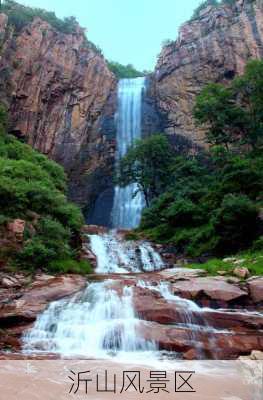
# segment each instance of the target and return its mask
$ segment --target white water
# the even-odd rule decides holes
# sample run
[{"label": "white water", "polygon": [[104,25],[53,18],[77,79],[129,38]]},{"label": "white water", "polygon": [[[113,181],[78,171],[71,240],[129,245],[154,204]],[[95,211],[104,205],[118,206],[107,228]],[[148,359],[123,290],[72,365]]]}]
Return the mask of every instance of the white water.
[{"label": "white water", "polygon": [[112,273],[139,272],[155,271],[164,268],[164,263],[159,255],[148,242],[141,242],[139,243],[131,241],[125,241],[113,231],[107,234],[99,235],[89,235],[92,252],[97,256],[97,267],[96,272],[101,274]]},{"label": "white water", "polygon": [[155,343],[146,340],[138,335],[136,328],[140,322],[134,312],[131,287],[124,286],[120,294],[111,287],[113,281],[107,280],[104,282],[92,283],[80,294],[74,297],[70,300],[62,300],[51,303],[47,310],[38,317],[33,329],[26,333],[24,337],[24,352],[41,351],[56,353],[68,356],[70,355],[99,358],[107,358],[119,352],[125,352],[127,356],[131,352],[152,352],[157,349]]},{"label": "white water", "polygon": [[[150,340],[146,340],[141,337],[137,328],[141,321],[136,315],[133,304],[133,288],[121,284],[121,282],[108,279],[103,282],[90,283],[84,291],[69,300],[68,299],[52,302],[44,312],[38,316],[37,320],[32,329],[25,334],[23,339],[25,352],[50,352],[68,356],[70,355],[99,358],[106,358],[118,354],[118,359],[122,357],[131,361],[140,360],[146,351],[148,359],[153,358],[158,346]],[[114,231],[103,235],[89,235],[92,250],[97,256],[98,265],[97,272],[103,274],[111,273],[152,271],[162,269],[164,265],[160,257],[148,242],[140,242],[137,246],[135,242],[122,240]]]},{"label": "white water", "polygon": [[[145,78],[141,77],[140,78],[130,79],[120,79],[118,87],[118,101],[117,124],[117,150],[116,159],[117,163],[124,156],[135,140],[141,138],[141,121],[142,117],[141,113],[142,103],[142,95],[145,85]],[[134,183],[124,188],[115,187],[114,202],[112,212],[112,226],[115,228],[134,228],[138,226],[140,221],[142,208],[144,207],[144,200],[142,194],[139,192],[134,196],[138,188]]]}]

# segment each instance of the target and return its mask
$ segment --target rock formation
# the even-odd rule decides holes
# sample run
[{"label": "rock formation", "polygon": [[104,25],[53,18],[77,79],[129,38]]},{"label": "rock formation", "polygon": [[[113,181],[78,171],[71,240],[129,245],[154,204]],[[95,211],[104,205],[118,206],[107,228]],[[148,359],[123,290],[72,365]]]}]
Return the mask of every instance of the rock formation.
[{"label": "rock formation", "polygon": [[1,101],[5,102],[9,109],[10,121],[9,131],[17,136],[25,139],[29,144],[63,165],[69,176],[71,198],[83,206],[94,199],[98,193],[110,185],[112,167],[114,162],[114,124],[116,79],[109,69],[103,57],[96,49],[92,48],[85,37],[83,29],[77,26],[75,34],[65,34],[57,31],[46,22],[37,17],[20,31],[15,31],[8,23],[8,17],[0,13],[0,38],[2,45],[0,63],[0,85]]},{"label": "rock formation", "polygon": [[178,39],[164,46],[159,57],[154,76],[153,94],[156,98],[159,111],[162,117],[163,129],[171,136],[175,135],[178,142],[185,140],[190,141],[194,147],[204,146],[204,135],[201,129],[196,127],[192,115],[192,111],[195,99],[204,85],[210,82],[221,82],[226,83],[236,75],[243,73],[245,65],[249,59],[262,58],[263,54],[263,5],[262,0],[240,0],[235,2],[233,6],[208,7],[204,9],[199,18],[186,23],[181,27]]}]

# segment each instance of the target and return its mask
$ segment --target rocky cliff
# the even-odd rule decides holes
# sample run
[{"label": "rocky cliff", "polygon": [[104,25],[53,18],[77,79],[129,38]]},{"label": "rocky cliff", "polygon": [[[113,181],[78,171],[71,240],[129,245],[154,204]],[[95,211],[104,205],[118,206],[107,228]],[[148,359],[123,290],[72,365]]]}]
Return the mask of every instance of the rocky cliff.
[{"label": "rocky cliff", "polygon": [[181,27],[178,38],[175,42],[171,42],[162,49],[154,74],[154,84],[152,88],[153,96],[156,96],[157,107],[162,117],[163,130],[177,138],[177,140],[189,140],[196,147],[204,145],[204,133],[196,127],[192,115],[192,111],[196,96],[204,85],[211,81],[227,83],[237,74],[242,74],[247,61],[252,58],[263,58],[263,0],[239,0],[232,6],[209,7],[203,10],[199,18],[186,23]]},{"label": "rocky cliff", "polygon": [[0,34],[1,46],[0,69],[0,89],[1,101],[5,102],[9,109],[10,121],[9,131],[19,137],[23,138],[32,146],[62,164],[68,174],[70,182],[70,195],[72,199],[82,205],[94,200],[98,193],[111,185],[111,174],[114,161],[114,123],[116,79],[107,66],[106,62],[101,54],[89,45],[82,29],[78,26],[73,34],[65,34],[57,31],[46,22],[38,18],[18,32],[8,24],[8,17],[0,13]]}]

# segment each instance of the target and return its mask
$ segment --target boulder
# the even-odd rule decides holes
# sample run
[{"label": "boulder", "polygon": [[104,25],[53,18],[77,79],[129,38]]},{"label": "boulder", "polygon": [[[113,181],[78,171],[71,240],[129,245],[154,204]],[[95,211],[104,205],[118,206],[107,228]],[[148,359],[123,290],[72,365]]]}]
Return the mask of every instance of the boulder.
[{"label": "boulder", "polygon": [[263,301],[263,277],[257,277],[259,278],[254,278],[248,281],[248,286],[251,298],[255,303],[259,303]]},{"label": "boulder", "polygon": [[247,297],[247,292],[244,290],[233,284],[228,283],[224,278],[216,277],[199,277],[201,278],[190,279],[186,281],[178,281],[173,284],[173,292],[182,296],[189,299],[196,299],[200,298],[204,295],[211,299],[221,302],[225,302],[227,303],[234,300],[238,300],[242,298]]},{"label": "boulder", "polygon": [[50,302],[69,296],[84,288],[86,284],[86,280],[83,276],[77,275],[63,275],[56,277],[50,276],[52,277],[45,276],[45,280],[41,277],[36,279],[31,287],[25,290],[23,294],[19,298],[5,304],[2,303],[0,310],[0,325],[4,327],[13,326],[22,322],[34,321],[36,318],[38,313],[42,312]]}]

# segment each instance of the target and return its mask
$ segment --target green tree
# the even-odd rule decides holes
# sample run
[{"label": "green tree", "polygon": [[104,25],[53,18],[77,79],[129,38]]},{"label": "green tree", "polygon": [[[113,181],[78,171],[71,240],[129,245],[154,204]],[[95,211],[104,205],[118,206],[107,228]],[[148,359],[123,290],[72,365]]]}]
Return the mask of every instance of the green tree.
[{"label": "green tree", "polygon": [[117,177],[117,183],[121,186],[125,186],[131,183],[137,183],[139,189],[144,195],[147,206],[148,206],[153,198],[161,194],[167,186],[170,180],[169,169],[172,164],[172,160],[173,156],[171,147],[165,135],[161,134],[154,134],[144,139],[138,140],[128,151],[122,160],[120,160]]},{"label": "green tree", "polygon": [[213,145],[223,145],[227,148],[234,145],[238,147],[246,145],[254,149],[262,148],[263,138],[263,61],[253,60],[248,63],[243,76],[235,78],[229,87],[225,87],[224,85],[211,83],[204,88],[196,100],[196,104],[194,108],[194,116],[198,124],[204,127],[206,130],[207,141]]},{"label": "green tree", "polygon": [[262,146],[263,142],[263,61],[257,60],[252,60],[247,65],[243,76],[235,78],[232,84],[236,102],[240,104],[244,113],[247,122],[246,127],[246,134],[243,138],[243,142],[252,146],[252,148],[257,148]]},{"label": "green tree", "polygon": [[228,149],[230,145],[239,141],[241,136],[243,137],[247,135],[247,119],[246,114],[242,108],[233,101],[233,91],[229,88],[224,87],[224,85],[211,83],[204,88],[196,100],[196,104],[194,108],[194,116],[199,125],[203,125],[207,128],[206,135],[208,143],[215,145],[223,145]]}]

